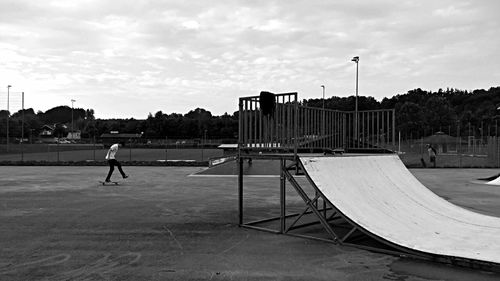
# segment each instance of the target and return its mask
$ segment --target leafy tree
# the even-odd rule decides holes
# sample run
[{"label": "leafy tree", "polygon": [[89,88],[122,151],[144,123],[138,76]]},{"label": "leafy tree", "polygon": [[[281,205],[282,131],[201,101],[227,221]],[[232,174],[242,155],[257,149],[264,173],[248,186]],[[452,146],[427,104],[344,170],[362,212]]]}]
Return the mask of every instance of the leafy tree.
[{"label": "leafy tree", "polygon": [[[487,128],[497,124],[500,113],[500,87],[493,87],[487,90],[479,89],[471,92],[452,88],[440,89],[435,92],[423,90],[419,88],[378,101],[374,98],[369,96],[358,96],[358,110],[396,109],[396,127],[404,136],[416,138],[429,133],[450,128],[454,130],[459,127],[462,135],[475,134],[486,134],[490,132]],[[226,113],[221,116],[214,116],[208,111],[202,108],[197,108],[185,114],[175,113],[168,114],[160,110],[154,114],[149,113],[145,120],[125,119],[96,119],[94,109],[73,108],[73,119],[75,127],[81,130],[83,137],[99,136],[104,133],[114,130],[124,133],[137,133],[144,132],[145,138],[199,138],[204,136],[206,132],[209,137],[233,139],[237,137],[239,112],[235,111],[232,115]],[[65,136],[71,124],[71,117],[72,109],[67,106],[58,106],[44,112],[31,109],[24,110],[24,135],[38,134],[43,124],[56,125],[56,135]],[[356,96],[340,97],[333,96],[324,100],[325,108],[343,111],[353,111],[355,107]],[[22,110],[10,115],[9,134],[16,137],[21,134]],[[8,112],[0,109],[0,136],[5,137]],[[305,106],[321,108],[323,104],[323,99],[310,99],[300,102]],[[482,127],[483,131],[478,130]]]},{"label": "leafy tree", "polygon": [[[212,116],[212,114],[204,109],[200,108],[196,108],[196,109],[188,112],[184,117],[187,118],[186,122],[188,126],[183,129],[187,130],[188,134],[192,136],[198,136],[198,137],[203,135],[204,131],[209,129]],[[196,130],[191,129],[195,125]]]},{"label": "leafy tree", "polygon": [[[31,108],[27,109],[24,109],[24,113],[25,117],[27,116],[31,116],[36,115],[33,109]],[[11,118],[22,118],[23,110],[19,110],[19,111],[13,114],[12,114]]]},{"label": "leafy tree", "polygon": [[427,126],[433,132],[442,130],[442,128],[450,126],[453,122],[453,117],[454,113],[449,103],[446,98],[442,97],[435,96],[428,99],[425,104],[424,110],[424,119]]},{"label": "leafy tree", "polygon": [[401,105],[396,108],[398,113],[396,117],[397,130],[401,131],[404,136],[409,137],[421,137],[421,131],[423,127],[423,112],[421,108],[418,104],[408,101]]},{"label": "leafy tree", "polygon": [[95,116],[94,115],[95,113],[93,109],[88,109],[86,110],[85,111],[85,119],[88,120],[95,120]]},{"label": "leafy tree", "polygon": [[53,134],[56,137],[63,137],[67,136],[68,131],[66,127],[61,124],[56,124]]}]

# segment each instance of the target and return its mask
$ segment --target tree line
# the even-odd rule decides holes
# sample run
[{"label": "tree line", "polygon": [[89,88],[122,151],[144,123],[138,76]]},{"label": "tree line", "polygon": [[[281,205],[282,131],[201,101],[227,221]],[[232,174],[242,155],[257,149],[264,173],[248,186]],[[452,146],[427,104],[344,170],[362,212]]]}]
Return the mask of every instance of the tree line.
[{"label": "tree line", "polygon": [[[448,88],[447,90],[440,89],[436,92],[426,91],[419,88],[411,90],[406,93],[383,99],[379,102],[372,97],[358,96],[358,110],[395,109],[396,113],[396,131],[401,132],[401,135],[407,139],[414,139],[424,137],[440,131],[455,136],[495,136],[499,133],[500,119],[500,87],[493,87],[487,90],[482,89],[471,91]],[[325,108],[346,111],[353,111],[355,104],[355,96],[348,97],[332,97],[325,100]],[[316,107],[322,107],[323,99],[309,99],[302,102],[306,105]]]},{"label": "tree line", "polygon": [[185,114],[173,113],[168,115],[159,110],[154,115],[150,113],[144,121],[132,118],[126,119],[96,119],[93,109],[73,108],[66,106],[58,106],[43,112],[39,110],[36,114],[32,108],[21,110],[8,117],[8,112],[4,110],[0,111],[0,138],[6,138],[7,120],[9,121],[9,134],[11,138],[20,138],[23,127],[25,138],[37,137],[42,132],[44,124],[54,128],[54,137],[65,137],[72,129],[80,131],[82,138],[91,140],[111,131],[117,131],[121,133],[142,133],[144,138],[150,139],[179,138],[200,138],[237,139],[238,125],[237,111],[231,115],[226,113],[221,116],[214,116],[207,110],[200,108],[192,110]]},{"label": "tree line", "polygon": [[[49,125],[55,128],[54,136],[64,137],[72,128],[81,131],[82,138],[92,139],[111,131],[118,131],[122,133],[142,133],[144,137],[150,139],[179,138],[213,138],[236,140],[238,132],[238,111],[231,114],[226,113],[220,116],[213,116],[211,112],[201,108],[194,109],[185,114],[174,113],[168,114],[159,111],[154,114],[150,113],[145,120],[131,119],[96,119],[94,110],[64,106],[58,106],[44,112],[40,111],[36,112],[31,108],[16,112],[9,117],[8,112],[4,110],[0,111],[0,137],[6,138],[7,120],[9,120],[9,136],[19,138],[24,126],[24,137],[28,138],[39,135],[44,125]],[[493,87],[487,90],[478,90],[470,91],[454,89],[440,89],[436,92],[426,91],[419,88],[378,101],[370,96],[358,96],[358,110],[396,109],[396,129],[405,138],[419,138],[440,131],[453,135],[467,136],[471,135],[480,136],[494,135],[498,134],[498,125],[500,110],[500,87]],[[332,96],[326,99],[310,99],[300,101],[302,105],[321,108],[325,103],[325,108],[344,111],[354,111],[356,97],[342,97]]]}]

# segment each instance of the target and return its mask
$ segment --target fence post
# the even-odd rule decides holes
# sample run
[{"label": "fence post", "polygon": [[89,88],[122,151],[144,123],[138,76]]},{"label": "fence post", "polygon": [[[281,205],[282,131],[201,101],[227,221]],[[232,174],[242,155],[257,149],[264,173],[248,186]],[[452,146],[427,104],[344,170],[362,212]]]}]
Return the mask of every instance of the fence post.
[{"label": "fence post", "polygon": [[23,163],[24,159],[24,125],[25,121],[24,104],[24,92],[22,92],[22,120],[21,137],[21,160]]},{"label": "fence post", "polygon": [[500,140],[498,136],[495,136],[496,148],[497,163],[497,167],[500,167]]},{"label": "fence post", "polygon": [[[392,136],[393,148],[395,147],[395,143],[396,129],[396,110],[394,109],[392,109]],[[399,131],[399,142],[401,138]]]},{"label": "fence post", "polygon": [[401,131],[399,131],[398,136],[398,154],[402,153],[401,152]]},{"label": "fence post", "polygon": [[203,161],[204,157],[204,141],[202,137],[201,142],[201,161]]},{"label": "fence post", "polygon": [[129,160],[131,163],[132,159],[132,140],[130,137],[129,142]]}]

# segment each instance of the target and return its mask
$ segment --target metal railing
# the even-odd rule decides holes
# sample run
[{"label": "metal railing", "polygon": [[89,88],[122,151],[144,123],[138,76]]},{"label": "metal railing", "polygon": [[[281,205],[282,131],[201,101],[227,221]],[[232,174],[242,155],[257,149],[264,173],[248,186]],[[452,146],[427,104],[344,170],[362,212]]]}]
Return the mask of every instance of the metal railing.
[{"label": "metal railing", "polygon": [[[347,124],[346,139],[350,140],[347,147],[349,148],[364,149],[372,149],[381,148],[394,150],[396,137],[395,109],[382,109],[380,110],[359,111],[356,118],[356,113],[352,111],[346,113]],[[356,119],[358,124],[355,126]]]},{"label": "metal railing", "polygon": [[240,98],[239,109],[239,148],[266,150],[264,149],[295,150],[297,146],[297,93],[275,94],[276,102],[274,114],[264,115],[260,107],[260,97],[258,96],[244,98]]},{"label": "metal railing", "polygon": [[260,96],[242,97],[239,101],[239,148],[246,150],[289,152],[297,153],[298,150],[324,150],[341,148],[346,150],[353,149],[388,149],[393,150],[395,146],[395,109],[378,110],[350,112],[311,107],[300,105],[298,101],[297,93],[283,93],[275,95],[274,113],[264,114],[260,102]]}]

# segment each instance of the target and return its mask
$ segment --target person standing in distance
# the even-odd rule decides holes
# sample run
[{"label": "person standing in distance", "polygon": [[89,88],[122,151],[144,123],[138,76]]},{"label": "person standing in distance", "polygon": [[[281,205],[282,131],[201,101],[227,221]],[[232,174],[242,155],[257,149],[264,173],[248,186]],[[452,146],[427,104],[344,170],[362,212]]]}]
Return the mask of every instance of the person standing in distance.
[{"label": "person standing in distance", "polygon": [[117,143],[112,145],[111,146],[107,153],[105,158],[108,162],[109,166],[109,171],[107,176],[105,180],[105,182],[110,182],[111,177],[114,171],[114,167],[117,166],[119,171],[124,179],[129,177],[126,175],[122,169],[120,162],[115,159],[115,156],[118,150],[122,145],[121,143]]},{"label": "person standing in distance", "polygon": [[428,144],[428,150],[430,161],[432,164],[433,162],[433,167],[436,168],[436,164],[437,150],[430,144]]}]

